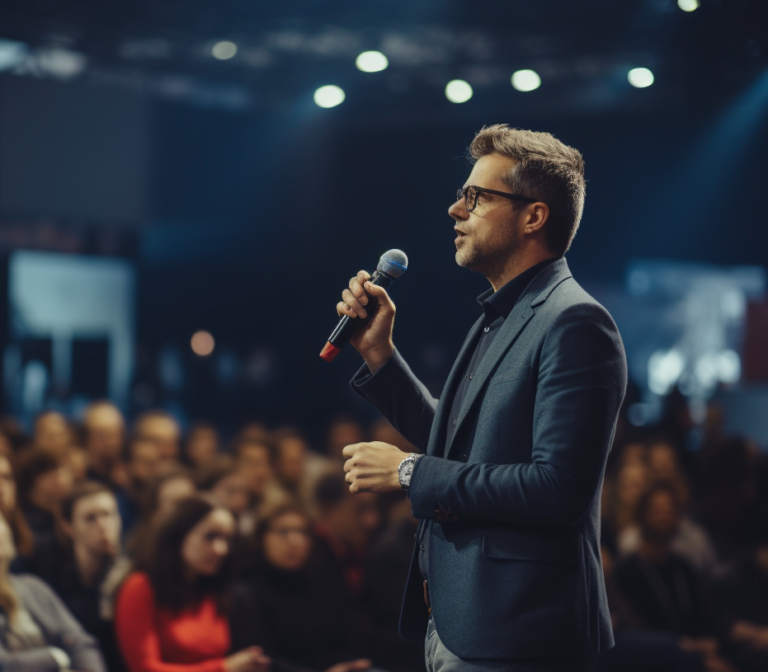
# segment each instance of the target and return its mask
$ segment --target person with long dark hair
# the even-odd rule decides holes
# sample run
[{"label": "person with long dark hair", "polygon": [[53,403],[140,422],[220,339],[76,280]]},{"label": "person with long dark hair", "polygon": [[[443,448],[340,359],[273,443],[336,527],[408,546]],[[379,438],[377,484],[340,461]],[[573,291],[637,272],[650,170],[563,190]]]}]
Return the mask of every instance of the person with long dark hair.
[{"label": "person with long dark hair", "polygon": [[288,672],[322,670],[329,672],[349,672],[369,669],[371,662],[363,657],[360,620],[341,576],[327,574],[311,562],[314,537],[310,519],[301,507],[287,502],[265,512],[256,528],[249,551],[252,566],[244,572],[247,578],[237,585],[232,606],[232,643],[237,649],[257,642],[275,662],[274,669]]},{"label": "person with long dark hair", "polygon": [[178,502],[156,529],[148,550],[137,563],[135,572],[128,577],[118,596],[115,615],[117,639],[129,672],[266,672],[270,662],[258,647],[249,647],[228,656],[231,641],[228,616],[229,591],[231,580],[231,546],[235,531],[235,519],[229,511],[199,495]]}]

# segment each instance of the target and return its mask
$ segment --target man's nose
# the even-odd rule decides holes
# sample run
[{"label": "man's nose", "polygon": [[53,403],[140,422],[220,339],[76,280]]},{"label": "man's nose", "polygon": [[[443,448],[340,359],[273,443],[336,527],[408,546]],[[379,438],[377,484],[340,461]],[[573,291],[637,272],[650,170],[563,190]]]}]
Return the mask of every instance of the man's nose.
[{"label": "man's nose", "polygon": [[448,214],[454,219],[466,220],[470,216],[466,208],[466,203],[463,197],[457,200],[450,206],[448,210]]}]

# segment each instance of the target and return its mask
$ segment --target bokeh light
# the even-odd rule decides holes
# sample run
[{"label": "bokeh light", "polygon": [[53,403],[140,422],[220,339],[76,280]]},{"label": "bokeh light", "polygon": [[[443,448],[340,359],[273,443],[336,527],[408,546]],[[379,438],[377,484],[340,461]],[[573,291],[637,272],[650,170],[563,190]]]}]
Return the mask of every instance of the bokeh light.
[{"label": "bokeh light", "polygon": [[677,0],[678,7],[682,10],[686,12],[692,12],[699,8],[700,4],[699,0]]},{"label": "bokeh light", "polygon": [[448,100],[454,103],[463,103],[471,99],[473,95],[473,90],[469,83],[463,80],[457,80],[459,79],[450,81],[446,86],[445,93]]},{"label": "bokeh light", "polygon": [[532,91],[540,87],[541,83],[541,78],[535,71],[528,69],[516,71],[511,78],[512,85],[517,91],[526,92]]},{"label": "bokeh light", "polygon": [[637,88],[645,88],[651,86],[654,82],[654,75],[649,69],[640,67],[642,68],[635,68],[629,71],[628,76],[628,80],[631,85]]},{"label": "bokeh light", "polygon": [[237,52],[237,47],[233,42],[227,41],[221,41],[212,46],[212,55],[219,60],[228,60],[234,57]]},{"label": "bokeh light", "polygon": [[360,53],[356,60],[356,65],[359,70],[370,73],[382,71],[388,67],[388,60],[384,54],[378,51],[368,51]]},{"label": "bokeh light", "polygon": [[345,92],[339,87],[335,85],[326,85],[316,89],[314,96],[314,101],[319,107],[326,108],[332,108],[342,103],[345,99]]},{"label": "bokeh light", "polygon": [[191,348],[196,355],[203,357],[210,355],[214,351],[215,345],[215,341],[212,335],[207,331],[201,330],[192,335],[191,342]]}]

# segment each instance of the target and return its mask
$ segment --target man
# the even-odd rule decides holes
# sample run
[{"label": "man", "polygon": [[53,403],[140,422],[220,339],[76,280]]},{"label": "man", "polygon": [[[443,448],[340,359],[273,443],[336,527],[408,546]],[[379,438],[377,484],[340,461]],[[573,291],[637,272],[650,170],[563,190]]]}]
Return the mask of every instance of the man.
[{"label": "man", "polygon": [[122,523],[123,535],[127,537],[138,522],[141,512],[141,507],[148,485],[161,471],[164,465],[158,447],[155,442],[144,439],[132,439],[127,444],[124,455],[123,468],[123,476],[124,486],[114,488]]},{"label": "man", "polygon": [[123,451],[125,440],[125,420],[120,410],[109,401],[98,401],[89,405],[84,412],[82,423],[83,435],[83,446],[88,456],[89,464],[88,474],[89,478],[110,484],[114,481],[114,470],[118,465]]},{"label": "man", "polygon": [[170,413],[162,410],[150,410],[140,415],[133,424],[133,433],[135,438],[153,442],[157,445],[162,459],[172,465],[178,464],[180,457],[180,446],[181,430],[177,421]]},{"label": "man", "polygon": [[63,553],[51,558],[43,575],[84,628],[99,641],[110,672],[125,669],[113,635],[113,604],[115,592],[130,569],[130,563],[120,552],[121,522],[114,494],[105,484],[93,481],[87,481],[76,486],[63,503],[61,526],[71,546]]},{"label": "man", "polygon": [[369,319],[350,341],[366,361],[352,382],[353,388],[371,401],[407,439],[427,454],[407,456],[394,446],[379,442],[353,444],[344,449],[346,476],[351,492],[407,490],[414,514],[421,522],[401,613],[400,634],[415,639],[427,634],[426,655],[429,670],[587,670],[596,654],[614,645],[600,562],[599,532],[601,483],[626,383],[626,360],[617,328],[608,313],[574,281],[564,258],[581,219],[585,188],[581,153],[551,136],[497,125],[480,130],[470,147],[474,168],[449,213],[455,222],[457,264],[485,275],[492,287],[479,298],[483,314],[470,331],[437,402],[419,382],[395,348],[392,337],[395,308],[386,291],[371,284],[366,271],[352,278],[337,307],[338,314]]},{"label": "man", "polygon": [[315,529],[317,537],[315,548],[318,564],[330,575],[334,575],[343,580],[353,595],[359,596],[363,588],[365,559],[371,536],[381,523],[377,496],[371,493],[363,493],[357,497],[352,497],[339,472],[322,477],[317,484],[314,495],[318,514]]}]

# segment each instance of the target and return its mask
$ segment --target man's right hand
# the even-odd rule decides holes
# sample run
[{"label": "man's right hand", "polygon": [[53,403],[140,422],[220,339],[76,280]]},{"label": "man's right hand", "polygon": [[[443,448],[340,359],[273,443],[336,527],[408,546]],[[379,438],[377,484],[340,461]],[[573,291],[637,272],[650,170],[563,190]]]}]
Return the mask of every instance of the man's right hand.
[{"label": "man's right hand", "polygon": [[392,337],[395,313],[395,306],[385,289],[374,285],[369,281],[371,276],[367,271],[361,271],[349,280],[349,288],[342,292],[342,301],[336,305],[338,316],[348,316],[353,319],[370,317],[365,324],[356,331],[350,342],[361,354],[371,372],[374,373],[391,357],[395,350]]}]

